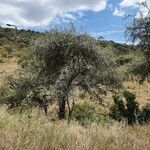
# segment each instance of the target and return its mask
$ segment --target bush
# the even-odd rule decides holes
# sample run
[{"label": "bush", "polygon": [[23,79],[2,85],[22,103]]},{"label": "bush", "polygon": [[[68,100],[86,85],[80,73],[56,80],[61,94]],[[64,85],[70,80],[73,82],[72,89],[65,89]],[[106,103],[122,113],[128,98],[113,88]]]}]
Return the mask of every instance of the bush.
[{"label": "bush", "polygon": [[6,80],[6,84],[0,88],[0,98],[1,96],[0,102],[1,104],[5,104],[9,107],[7,108],[10,109],[18,108],[18,111],[20,111],[24,110],[33,106],[39,106],[43,108],[46,114],[47,112],[47,102],[43,95],[42,96],[41,90],[38,85],[39,81],[37,78],[33,78],[33,75],[29,75],[22,73],[22,74],[20,73],[16,78],[12,76],[7,76]]},{"label": "bush", "polygon": [[138,102],[135,101],[136,97],[134,96],[136,95],[128,91],[126,91],[123,93],[124,99],[125,97],[125,102],[120,98],[118,96],[114,96],[114,103],[115,103],[113,107],[112,105],[111,112],[109,115],[114,119],[118,121],[127,120],[128,124],[131,125],[132,125],[138,122],[138,123],[142,124],[143,123],[149,123],[150,121],[150,105],[147,105],[145,106],[140,110]]},{"label": "bush", "polygon": [[0,38],[5,37],[5,32],[1,30],[0,31]]},{"label": "bush", "polygon": [[13,49],[11,45],[5,45],[4,47],[6,52],[9,54],[13,51]]},{"label": "bush", "polygon": [[133,74],[138,77],[139,77],[139,82],[142,83],[143,83],[146,78],[148,79],[149,74],[150,70],[150,68],[149,61],[146,59],[145,58],[141,52],[141,57],[136,57],[138,58],[133,61],[132,62],[129,66],[128,72],[132,73]]},{"label": "bush", "polygon": [[137,122],[135,121],[139,121],[137,119],[139,118],[137,118],[139,115],[139,106],[138,102],[135,101],[136,97],[134,96],[136,95],[128,91],[125,91],[123,94],[123,95],[125,98],[127,103],[126,104],[126,115],[128,122],[128,124],[132,125],[133,124]]},{"label": "bush", "polygon": [[142,110],[140,115],[140,119],[139,117],[141,123],[145,123],[143,122],[149,123],[150,121],[150,104],[148,104],[144,106],[143,105]]},{"label": "bush", "polygon": [[7,57],[7,53],[3,51],[1,51],[0,56],[2,58],[6,58]]},{"label": "bush", "polygon": [[123,65],[131,62],[133,58],[125,56],[119,56],[121,57],[117,58],[116,63],[119,65]]},{"label": "bush", "polygon": [[20,43],[19,43],[18,47],[22,49],[23,48],[27,47],[26,43],[22,42]]},{"label": "bush", "polygon": [[33,55],[33,53],[27,49],[24,49],[20,50],[18,54],[19,60],[19,62],[18,62],[21,66],[23,69],[29,69],[31,66],[32,68],[38,63],[36,62],[35,61],[35,55]]},{"label": "bush", "polygon": [[85,126],[93,123],[99,124],[103,125],[109,122],[109,117],[104,115],[100,109],[96,109],[98,108],[98,106],[93,104],[92,102],[84,101],[82,102],[81,102],[77,104],[74,106],[74,110],[72,115],[73,119],[79,123],[80,124]]},{"label": "bush", "polygon": [[2,62],[4,58],[6,58],[8,54],[7,53],[2,46],[1,48],[0,46],[0,61]]},{"label": "bush", "polygon": [[111,110],[110,116],[114,119],[120,122],[121,121],[125,118],[126,118],[126,110],[123,100],[118,97],[119,96],[115,96],[113,97],[114,103],[115,104],[111,107],[110,111]]}]

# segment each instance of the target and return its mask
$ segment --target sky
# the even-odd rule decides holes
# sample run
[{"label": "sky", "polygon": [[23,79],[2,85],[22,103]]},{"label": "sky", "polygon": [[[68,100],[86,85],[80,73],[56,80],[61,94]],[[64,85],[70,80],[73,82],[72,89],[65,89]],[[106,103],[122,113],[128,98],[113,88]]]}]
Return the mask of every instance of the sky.
[{"label": "sky", "polygon": [[116,42],[125,43],[127,40],[124,33],[126,27],[132,23],[132,17],[125,17],[131,14],[135,14],[138,18],[138,10],[142,11],[145,17],[149,11],[141,6],[137,6],[137,3],[147,1],[148,5],[150,5],[150,0],[0,0],[0,26],[4,26],[7,24],[12,24],[17,26],[18,28],[29,29],[37,31],[47,31],[55,27],[59,27],[66,28],[70,26],[70,22],[72,22],[79,32],[85,32],[97,38],[101,36],[108,40],[112,40]]}]

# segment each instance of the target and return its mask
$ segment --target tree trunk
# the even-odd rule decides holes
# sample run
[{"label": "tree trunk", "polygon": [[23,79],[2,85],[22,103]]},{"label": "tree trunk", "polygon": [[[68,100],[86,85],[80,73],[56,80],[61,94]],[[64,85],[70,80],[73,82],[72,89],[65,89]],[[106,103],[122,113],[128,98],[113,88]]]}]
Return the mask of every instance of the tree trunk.
[{"label": "tree trunk", "polygon": [[72,69],[67,66],[62,70],[62,71],[59,77],[56,82],[55,87],[56,85],[56,96],[58,101],[59,109],[58,115],[59,119],[65,119],[65,110],[66,102],[68,98],[68,96],[70,89],[72,83],[76,77],[79,73],[79,72],[74,69]]},{"label": "tree trunk", "polygon": [[59,111],[58,116],[60,120],[65,118],[65,109],[66,103],[66,99],[67,98],[63,97],[58,100],[59,102]]}]

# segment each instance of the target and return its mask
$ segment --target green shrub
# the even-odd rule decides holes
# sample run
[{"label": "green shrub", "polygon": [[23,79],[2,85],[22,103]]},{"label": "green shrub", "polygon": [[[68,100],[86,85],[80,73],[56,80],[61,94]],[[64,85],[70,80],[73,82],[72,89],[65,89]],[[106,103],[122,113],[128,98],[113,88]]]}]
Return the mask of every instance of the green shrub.
[{"label": "green shrub", "polygon": [[6,58],[7,57],[7,53],[3,51],[0,53],[0,57],[2,58]]},{"label": "green shrub", "polygon": [[5,37],[1,37],[3,38],[0,38],[0,46],[2,46],[11,42]]},{"label": "green shrub", "polygon": [[149,123],[150,121],[150,104],[148,104],[144,106],[143,105],[142,109],[139,119],[141,123],[145,123],[143,122]]},{"label": "green shrub", "polygon": [[103,125],[109,122],[109,118],[108,116],[104,116],[101,111],[102,110],[97,110],[97,108],[98,106],[93,104],[93,103],[86,101],[82,101],[84,102],[81,102],[77,104],[74,106],[74,110],[72,116],[72,118],[80,124],[85,126],[93,123],[99,124]]},{"label": "green shrub", "polygon": [[110,111],[111,111],[110,116],[114,119],[120,122],[121,121],[125,118],[126,118],[126,110],[123,100],[118,97],[120,96],[113,96],[114,104],[111,108]]},{"label": "green shrub", "polygon": [[3,61],[3,58],[0,57],[0,63],[4,62]]},{"label": "green shrub", "polygon": [[4,47],[6,52],[9,54],[13,51],[13,49],[11,45],[5,45]]},{"label": "green shrub", "polygon": [[19,43],[18,47],[22,49],[23,48],[27,47],[26,43],[22,42],[20,43]]},{"label": "green shrub", "polygon": [[139,106],[137,102],[135,101],[135,97],[136,98],[134,94],[128,91],[125,91],[123,94],[124,97],[126,101],[126,103],[119,97],[118,96],[114,96],[114,100],[113,98],[115,104],[114,105],[111,109],[111,111],[110,116],[114,119],[118,121],[122,121],[123,119],[127,121],[129,125],[133,125],[137,120],[136,121],[139,111]]},{"label": "green shrub", "polygon": [[118,65],[123,65],[131,62],[133,58],[125,56],[120,56],[119,59],[118,57],[116,61]]},{"label": "green shrub", "polygon": [[7,53],[2,46],[1,48],[0,46],[0,62],[3,62],[3,59],[7,57],[8,54]]},{"label": "green shrub", "polygon": [[35,78],[33,78],[33,75],[22,73],[18,74],[17,77],[9,76],[6,77],[6,79],[5,83],[0,89],[0,104],[5,104],[9,107],[7,108],[10,109],[18,108],[18,111],[20,111],[24,110],[29,107],[31,108],[33,106],[39,106],[43,108],[46,114],[47,112],[47,102],[45,98],[41,94],[38,83],[40,82],[39,79]]},{"label": "green shrub", "polygon": [[6,36],[6,35],[3,29],[1,27],[0,30],[0,38],[2,38]]},{"label": "green shrub", "polygon": [[143,83],[147,77],[147,79],[148,79],[150,71],[150,60],[145,58],[143,53],[141,52],[139,52],[138,57],[135,57],[134,62],[133,60],[131,64],[129,64],[128,69],[128,71],[129,73],[134,75],[138,77],[139,79],[139,83]]},{"label": "green shrub", "polygon": [[28,70],[28,72],[31,67],[32,67],[33,70],[33,67],[39,62],[35,62],[36,60],[35,59],[35,55],[33,55],[32,51],[30,51],[27,49],[24,48],[20,50],[18,54],[19,60],[18,62],[22,68]]},{"label": "green shrub", "polygon": [[138,123],[142,124],[145,123],[149,123],[150,121],[150,105],[147,105],[145,106],[140,110],[138,102],[135,101],[136,97],[134,96],[136,95],[128,91],[126,91],[123,93],[124,99],[125,97],[125,102],[119,97],[118,96],[114,96],[114,104],[111,108],[111,113],[109,115],[114,119],[118,121],[126,120],[130,126],[131,125],[132,125],[138,122]]},{"label": "green shrub", "polygon": [[127,103],[126,104],[126,110],[127,108],[126,112],[128,123],[129,124],[131,125],[137,122],[138,121],[137,118],[139,115],[139,106],[138,102],[135,101],[136,97],[134,96],[136,95],[128,91],[125,91],[123,94],[123,95],[125,98]]}]

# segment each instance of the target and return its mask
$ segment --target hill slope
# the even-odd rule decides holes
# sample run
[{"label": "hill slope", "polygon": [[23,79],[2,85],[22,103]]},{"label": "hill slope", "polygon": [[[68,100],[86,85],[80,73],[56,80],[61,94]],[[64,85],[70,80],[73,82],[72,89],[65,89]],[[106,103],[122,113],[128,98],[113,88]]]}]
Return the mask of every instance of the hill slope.
[{"label": "hill slope", "polygon": [[[3,80],[3,77],[10,74],[14,71],[19,68],[21,63],[17,63],[20,62],[28,61],[28,59],[32,59],[30,54],[31,50],[30,48],[35,40],[40,37],[43,33],[36,32],[32,31],[20,30],[0,27],[0,81],[2,84]],[[98,40],[98,44],[101,48],[101,50],[106,51],[109,53],[114,53],[114,58],[118,66],[118,71],[122,72],[122,74],[127,71],[129,65],[134,61],[140,58],[140,54],[137,50],[136,46],[123,44],[116,43],[112,41],[110,41]],[[137,100],[142,104],[149,103],[150,101],[150,86],[146,81],[143,85],[139,85],[136,81],[132,80],[133,81],[125,81],[124,84],[124,88],[134,92],[137,96]]]}]

